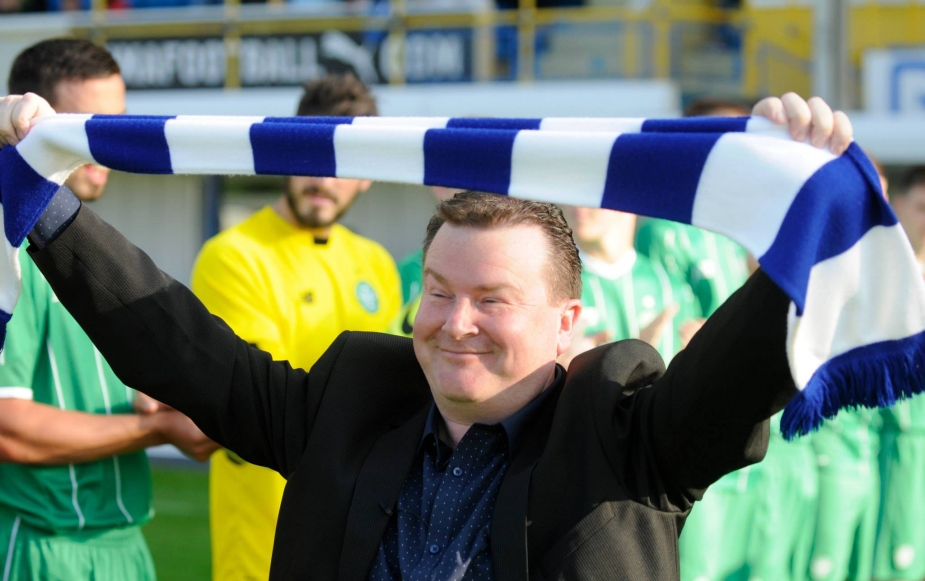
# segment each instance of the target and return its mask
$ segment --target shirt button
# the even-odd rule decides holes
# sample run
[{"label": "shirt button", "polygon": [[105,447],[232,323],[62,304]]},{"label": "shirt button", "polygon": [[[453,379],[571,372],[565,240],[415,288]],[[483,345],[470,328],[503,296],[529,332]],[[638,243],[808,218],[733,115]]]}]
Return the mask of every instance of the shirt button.
[{"label": "shirt button", "polygon": [[436,544],[431,544],[429,548],[429,552],[432,554],[436,554],[440,552],[440,547]]},{"label": "shirt button", "polygon": [[459,467],[455,467],[452,472],[454,476],[458,477],[462,475],[463,474],[463,470]]}]

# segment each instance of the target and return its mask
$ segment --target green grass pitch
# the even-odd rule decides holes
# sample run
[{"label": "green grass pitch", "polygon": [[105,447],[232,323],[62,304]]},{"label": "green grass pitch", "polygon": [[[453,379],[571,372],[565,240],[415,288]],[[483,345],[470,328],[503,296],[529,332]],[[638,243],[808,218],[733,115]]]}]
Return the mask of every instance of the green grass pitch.
[{"label": "green grass pitch", "polygon": [[209,581],[211,577],[211,565],[208,494],[208,470],[197,467],[188,468],[159,465],[152,465],[152,473],[155,516],[150,523],[144,526],[143,530],[153,556],[159,581]]}]

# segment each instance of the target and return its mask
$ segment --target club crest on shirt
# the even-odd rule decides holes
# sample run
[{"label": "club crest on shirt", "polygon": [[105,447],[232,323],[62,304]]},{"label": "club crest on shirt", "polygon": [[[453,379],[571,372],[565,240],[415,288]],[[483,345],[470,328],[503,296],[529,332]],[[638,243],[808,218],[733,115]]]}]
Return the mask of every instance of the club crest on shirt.
[{"label": "club crest on shirt", "polygon": [[379,308],[379,302],[377,294],[375,290],[370,284],[365,281],[361,281],[357,285],[355,290],[357,299],[366,311],[372,314],[376,313]]}]

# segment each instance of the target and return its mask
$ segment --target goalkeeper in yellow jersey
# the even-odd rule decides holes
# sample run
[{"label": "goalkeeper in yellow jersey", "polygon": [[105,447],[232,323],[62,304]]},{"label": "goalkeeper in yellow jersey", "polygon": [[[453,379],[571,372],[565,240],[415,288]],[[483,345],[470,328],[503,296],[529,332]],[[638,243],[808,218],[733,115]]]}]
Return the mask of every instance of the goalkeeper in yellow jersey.
[{"label": "goalkeeper in yellow jersey", "polygon": [[[379,244],[358,235],[337,223],[361,192],[371,186],[368,180],[290,177],[284,194],[273,204],[207,242],[197,260],[192,277],[192,289],[212,313],[222,318],[239,336],[280,360],[288,360],[293,366],[309,369],[341,331],[383,331],[395,316],[402,302],[397,270],[391,256]],[[210,475],[210,501],[213,579],[223,581],[268,578],[276,522],[285,482],[276,472],[246,463],[225,449],[212,456]],[[297,114],[301,116],[364,116],[377,114],[375,101],[361,82],[351,75],[327,77],[307,84]]]}]

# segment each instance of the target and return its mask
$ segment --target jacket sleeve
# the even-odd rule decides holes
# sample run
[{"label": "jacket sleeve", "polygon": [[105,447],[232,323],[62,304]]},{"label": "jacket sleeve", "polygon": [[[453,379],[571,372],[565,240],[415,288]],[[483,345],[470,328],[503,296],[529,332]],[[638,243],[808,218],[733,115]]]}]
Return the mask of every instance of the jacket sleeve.
[{"label": "jacket sleeve", "polygon": [[347,335],[338,338],[309,373],[283,362],[274,362],[269,355],[238,338],[221,319],[213,316],[187,288],[158,269],[149,257],[84,205],[72,223],[42,251],[30,246],[30,254],[64,306],[69,310],[124,383],[186,413],[208,436],[250,462],[273,469],[287,477],[295,468],[302,454],[328,375]]},{"label": "jacket sleeve", "polygon": [[[711,316],[689,345],[675,357],[665,373],[651,388],[638,391],[632,398],[633,416],[639,430],[637,445],[632,447],[631,464],[657,476],[656,490],[636,491],[651,500],[653,491],[672,507],[685,509],[701,497],[706,488],[725,474],[761,460],[767,449],[770,417],[783,408],[796,392],[786,356],[785,345],[789,299],[760,269]],[[656,484],[650,477],[648,485]]]}]

